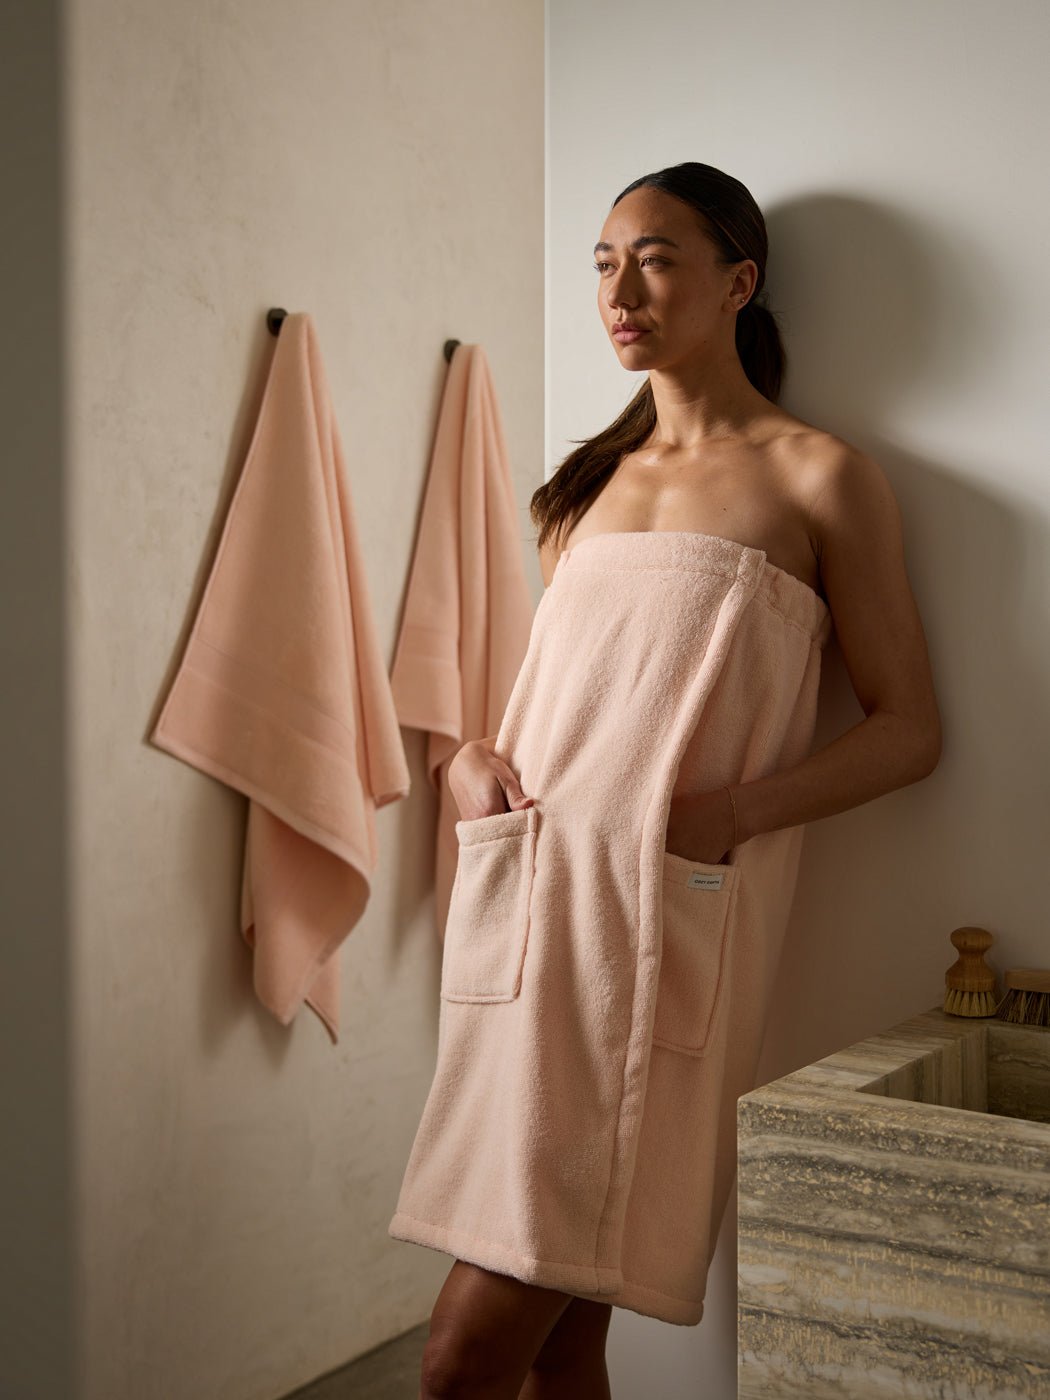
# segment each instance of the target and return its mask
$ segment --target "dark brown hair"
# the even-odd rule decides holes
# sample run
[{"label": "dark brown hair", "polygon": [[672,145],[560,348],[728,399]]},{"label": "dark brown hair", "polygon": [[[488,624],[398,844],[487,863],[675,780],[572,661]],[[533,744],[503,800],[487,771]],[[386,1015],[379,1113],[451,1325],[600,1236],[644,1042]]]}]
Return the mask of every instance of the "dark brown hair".
[{"label": "dark brown hair", "polygon": [[[649,185],[682,200],[699,213],[703,233],[715,244],[719,264],[726,266],[751,258],[759,269],[754,294],[736,317],[736,348],[748,380],[766,397],[776,403],[787,362],[778,327],[763,293],[769,241],[764,218],[752,195],[741,182],[714,167],[698,162],[684,162],[638,178],[617,195],[612,207],[635,189]],[[617,419],[589,440],[572,440],[580,443],[531,497],[530,516],[540,531],[536,544],[538,549],[570,519],[576,521],[625,455],[640,446],[656,425],[656,409],[648,377]]]}]

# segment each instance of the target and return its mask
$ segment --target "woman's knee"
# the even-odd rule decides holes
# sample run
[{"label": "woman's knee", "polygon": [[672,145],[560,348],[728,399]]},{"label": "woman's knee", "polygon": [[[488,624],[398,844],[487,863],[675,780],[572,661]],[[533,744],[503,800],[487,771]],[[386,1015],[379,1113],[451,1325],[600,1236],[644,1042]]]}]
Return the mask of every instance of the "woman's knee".
[{"label": "woman's knee", "polygon": [[431,1333],[424,1347],[421,1370],[421,1400],[469,1400],[490,1394],[499,1395],[498,1386],[501,1380],[499,1358],[487,1352],[483,1342],[471,1342],[467,1336],[452,1329],[442,1328]]},{"label": "woman's knee", "polygon": [[536,1352],[571,1299],[564,1293],[530,1284],[456,1260],[432,1312],[429,1335],[423,1354],[421,1378],[423,1400],[470,1400],[474,1397],[515,1400]]},{"label": "woman's knee", "polygon": [[598,1357],[604,1357],[612,1305],[578,1297],[574,1297],[551,1330],[533,1361],[532,1370],[543,1373],[569,1372],[586,1365]]}]

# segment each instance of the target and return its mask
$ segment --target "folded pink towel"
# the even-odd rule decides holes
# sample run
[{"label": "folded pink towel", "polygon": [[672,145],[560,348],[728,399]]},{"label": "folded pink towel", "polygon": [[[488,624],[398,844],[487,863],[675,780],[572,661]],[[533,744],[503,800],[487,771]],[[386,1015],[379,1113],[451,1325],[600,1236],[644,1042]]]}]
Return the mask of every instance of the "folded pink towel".
[{"label": "folded pink towel", "polygon": [[185,653],[150,742],[250,798],[241,897],[241,930],[254,952],[254,985],[260,1000],[282,1024],[290,1024],[303,1000],[319,1015],[335,1044],[339,1026],[339,970],[334,953],[364,912],[377,859],[375,809],[409,793],[410,780],[384,662],[379,649],[359,548],[341,444],[311,317],[300,312],[286,316],[279,334],[256,427]]},{"label": "folded pink towel", "polygon": [[446,779],[448,764],[463,742],[495,735],[526,651],[535,608],[526,582],[521,529],[499,407],[486,357],[479,345],[461,345],[454,351],[444,388],[399,637],[391,674],[391,684],[400,724],[428,732],[427,769],[439,795],[435,885],[435,917],[441,941],[459,852],[454,828],[460,814]]}]

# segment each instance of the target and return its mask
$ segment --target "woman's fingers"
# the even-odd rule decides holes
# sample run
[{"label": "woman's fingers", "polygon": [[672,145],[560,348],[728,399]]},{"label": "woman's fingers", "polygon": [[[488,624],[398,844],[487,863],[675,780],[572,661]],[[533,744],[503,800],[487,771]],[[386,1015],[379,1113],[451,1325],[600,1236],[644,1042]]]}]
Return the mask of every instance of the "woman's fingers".
[{"label": "woman's fingers", "polygon": [[534,799],[525,795],[517,777],[508,765],[498,760],[502,770],[502,786],[511,811],[533,805]]},{"label": "woman's fingers", "polygon": [[533,805],[534,799],[523,794],[518,777],[506,762],[494,754],[485,744],[470,743],[462,747],[449,766],[449,783],[462,817],[494,814],[506,810],[517,810]]}]

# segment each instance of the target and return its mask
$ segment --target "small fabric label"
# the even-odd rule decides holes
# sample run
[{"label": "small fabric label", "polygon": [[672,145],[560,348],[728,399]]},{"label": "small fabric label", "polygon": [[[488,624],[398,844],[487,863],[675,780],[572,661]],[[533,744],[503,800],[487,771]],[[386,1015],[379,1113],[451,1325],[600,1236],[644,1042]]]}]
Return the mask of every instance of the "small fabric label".
[{"label": "small fabric label", "polygon": [[721,890],[723,882],[723,873],[714,873],[699,871],[694,871],[690,875],[686,886],[696,889]]}]

